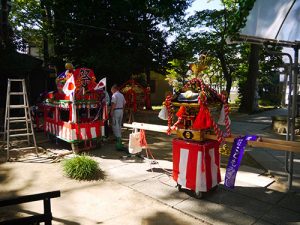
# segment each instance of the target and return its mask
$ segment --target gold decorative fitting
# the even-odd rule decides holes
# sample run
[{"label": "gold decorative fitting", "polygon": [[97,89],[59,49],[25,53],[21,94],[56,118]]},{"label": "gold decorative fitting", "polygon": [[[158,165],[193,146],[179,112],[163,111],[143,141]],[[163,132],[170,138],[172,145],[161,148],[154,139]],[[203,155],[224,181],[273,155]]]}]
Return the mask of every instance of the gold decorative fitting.
[{"label": "gold decorative fitting", "polygon": [[203,141],[205,140],[204,137],[204,132],[202,131],[191,130],[183,129],[177,129],[177,136],[180,138],[187,140],[199,141]]}]

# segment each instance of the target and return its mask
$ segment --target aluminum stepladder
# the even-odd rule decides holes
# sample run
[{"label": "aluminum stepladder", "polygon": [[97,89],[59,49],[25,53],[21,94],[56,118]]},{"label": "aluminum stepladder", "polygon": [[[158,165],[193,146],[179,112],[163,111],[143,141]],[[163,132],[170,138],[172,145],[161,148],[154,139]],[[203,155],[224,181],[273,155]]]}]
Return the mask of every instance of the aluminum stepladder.
[{"label": "aluminum stepladder", "polygon": [[[25,137],[28,139],[24,139],[27,141],[28,147],[12,148],[15,150],[35,149],[38,155],[38,149],[36,143],[35,135],[34,133],[33,124],[30,113],[30,108],[28,100],[27,92],[26,88],[25,79],[8,79],[7,93],[5,113],[4,130],[4,140],[7,144],[6,151],[7,149],[7,162],[10,157],[9,155],[10,149],[12,138],[20,138],[19,141],[25,141],[21,139]],[[14,100],[18,100],[19,104],[11,104],[12,97]],[[32,136],[33,142],[33,147],[30,140]],[[15,115],[11,116],[12,112],[16,114],[17,112],[17,116]]]}]

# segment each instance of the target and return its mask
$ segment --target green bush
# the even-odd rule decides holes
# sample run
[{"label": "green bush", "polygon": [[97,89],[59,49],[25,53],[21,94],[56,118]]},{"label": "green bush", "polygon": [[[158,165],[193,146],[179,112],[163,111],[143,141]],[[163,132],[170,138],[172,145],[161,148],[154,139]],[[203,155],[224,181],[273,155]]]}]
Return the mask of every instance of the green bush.
[{"label": "green bush", "polygon": [[101,177],[101,171],[97,162],[89,157],[85,155],[80,155],[82,156],[77,156],[73,158],[69,159],[63,161],[63,169],[66,175],[71,178],[73,179],[80,180],[93,180],[100,179]]}]

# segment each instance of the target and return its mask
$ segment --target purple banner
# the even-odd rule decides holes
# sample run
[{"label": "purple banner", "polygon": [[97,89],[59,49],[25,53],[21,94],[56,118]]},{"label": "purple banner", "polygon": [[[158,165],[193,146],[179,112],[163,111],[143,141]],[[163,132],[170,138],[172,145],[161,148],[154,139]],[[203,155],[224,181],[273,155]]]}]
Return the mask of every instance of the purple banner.
[{"label": "purple banner", "polygon": [[255,141],[259,137],[252,135],[247,135],[247,136],[235,138],[234,141],[231,151],[231,152],[227,167],[224,181],[224,185],[225,187],[233,189],[234,187],[237,172],[241,162],[243,156],[244,150],[247,144],[248,140]]}]

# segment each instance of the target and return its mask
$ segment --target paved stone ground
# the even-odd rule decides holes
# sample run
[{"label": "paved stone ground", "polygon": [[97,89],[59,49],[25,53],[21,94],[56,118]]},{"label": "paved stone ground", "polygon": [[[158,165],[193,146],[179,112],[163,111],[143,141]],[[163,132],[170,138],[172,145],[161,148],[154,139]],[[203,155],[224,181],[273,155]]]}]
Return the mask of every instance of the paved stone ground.
[{"label": "paved stone ground", "polygon": [[[281,115],[287,115],[287,110],[283,108],[278,108],[280,109],[276,109],[265,111],[260,113],[249,115],[243,114],[239,114],[233,115],[232,129],[234,133],[249,134],[255,134],[264,137],[273,138],[278,139],[285,140],[285,135],[281,134],[274,133],[271,127],[272,121],[272,116]],[[261,148],[247,148],[247,152],[258,164],[262,165],[265,170],[267,170],[268,174],[273,175],[280,184],[283,184],[282,188],[286,191],[288,184],[287,175],[285,167],[286,152],[282,151],[277,151],[269,149]],[[294,157],[293,170],[294,171],[292,191],[300,192],[300,153],[293,153]],[[294,138],[298,141],[300,136],[298,135]]]},{"label": "paved stone ground", "polygon": [[[0,164],[0,198],[56,190],[61,190],[62,196],[52,201],[52,210],[54,217],[54,224],[147,224],[237,224],[241,225],[300,224],[300,195],[297,189],[286,193],[286,185],[276,176],[270,176],[270,169],[263,163],[269,160],[270,155],[269,151],[259,156],[261,150],[247,149],[251,156],[244,158],[236,180],[236,188],[232,190],[225,189],[221,183],[216,191],[207,193],[203,199],[196,199],[190,191],[178,192],[175,183],[169,175],[172,168],[172,150],[170,145],[172,137],[152,132],[146,132],[149,146],[156,160],[157,164],[151,164],[152,160],[143,159],[136,157],[123,159],[124,153],[115,151],[112,143],[106,143],[89,153],[98,162],[105,174],[105,179],[100,181],[80,182],[69,179],[64,176],[60,164],[53,162],[50,151],[67,151],[69,146],[61,142],[53,143],[45,140],[45,136],[41,132],[37,136],[41,147],[47,150],[45,154],[41,154],[37,157],[30,155],[19,159],[15,162],[4,162]],[[232,127],[235,132],[266,135],[270,133],[268,120],[269,115],[261,115],[246,116],[240,115],[232,118]],[[42,204],[23,204],[19,207],[7,210],[0,209],[0,219],[5,215],[28,215],[41,211]],[[151,123],[157,119],[148,113],[143,115],[143,122]],[[274,170],[283,177],[287,177],[282,169],[274,166]],[[226,157],[222,157],[222,175],[223,177],[226,165]],[[296,160],[295,167],[297,177],[299,174],[297,169],[299,164]],[[275,155],[272,159],[282,158],[281,153]],[[128,131],[124,130],[124,142],[128,136]],[[5,156],[5,152],[0,150],[0,155]],[[255,164],[260,157],[261,162]],[[252,166],[259,165],[257,169]],[[159,122],[165,125],[165,121]],[[255,162],[251,161],[255,158]]]}]

